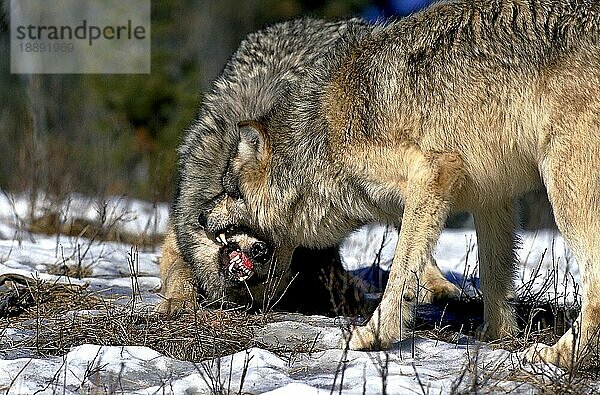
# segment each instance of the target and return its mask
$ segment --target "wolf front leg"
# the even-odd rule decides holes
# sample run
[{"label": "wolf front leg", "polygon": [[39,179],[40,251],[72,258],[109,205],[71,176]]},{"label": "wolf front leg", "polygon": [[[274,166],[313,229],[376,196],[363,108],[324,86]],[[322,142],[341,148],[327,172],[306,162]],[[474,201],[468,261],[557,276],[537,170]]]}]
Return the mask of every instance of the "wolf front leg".
[{"label": "wolf front leg", "polygon": [[405,336],[404,332],[405,324],[412,319],[413,310],[419,293],[420,279],[436,244],[451,206],[454,194],[464,180],[463,162],[456,153],[420,152],[407,164],[407,182],[404,190],[405,206],[401,228],[388,283],[381,302],[366,326],[354,328],[348,345],[352,349],[388,348],[392,342]]},{"label": "wolf front leg", "polygon": [[184,261],[177,246],[175,234],[172,227],[170,225],[162,247],[162,255],[159,261],[161,278],[162,283],[161,292],[165,299],[155,307],[155,311],[162,314],[173,315],[177,314],[187,308],[197,309],[197,293],[193,278],[192,270],[190,265]]}]

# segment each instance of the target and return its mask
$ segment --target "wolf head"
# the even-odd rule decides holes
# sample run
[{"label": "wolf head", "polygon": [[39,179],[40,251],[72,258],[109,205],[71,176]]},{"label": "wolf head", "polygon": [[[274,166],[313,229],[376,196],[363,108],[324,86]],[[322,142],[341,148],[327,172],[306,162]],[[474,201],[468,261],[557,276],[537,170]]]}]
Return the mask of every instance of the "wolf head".
[{"label": "wolf head", "polygon": [[336,149],[340,149],[343,143],[331,141],[326,129],[326,117],[323,98],[327,94],[324,87],[336,66],[371,30],[363,26],[348,28],[345,35],[331,45],[330,50],[281,96],[278,104],[267,116],[243,120],[237,123],[237,145],[224,173],[225,184],[233,186],[238,204],[225,201],[206,212],[203,218],[207,231],[219,234],[237,226],[247,226],[275,244],[292,248],[299,245],[315,248],[327,247],[340,242],[342,238],[363,224],[386,217],[368,198],[367,185],[362,185],[334,159]]},{"label": "wolf head", "polygon": [[[294,250],[300,244],[297,238],[285,238],[287,218],[281,217],[278,233],[257,223],[255,213],[249,208],[258,206],[247,198],[265,190],[254,190],[248,177],[267,169],[260,166],[268,159],[270,143],[265,140],[267,133],[260,134],[262,125],[277,120],[288,93],[314,69],[314,64],[324,57],[337,41],[343,38],[349,29],[368,29],[368,25],[358,20],[333,23],[309,19],[305,19],[279,24],[248,36],[227,64],[221,76],[214,82],[213,89],[205,96],[197,118],[188,131],[179,150],[179,177],[172,213],[172,219],[178,246],[184,259],[192,265],[202,288],[213,297],[220,297],[218,290],[251,287],[261,288],[270,277],[284,274]],[[290,207],[290,199],[297,199],[298,191],[282,187],[276,196],[269,197],[269,207],[276,209],[278,202],[286,202],[286,208]],[[250,242],[243,247],[238,241],[243,234]],[[272,210],[274,216],[279,210]]]}]

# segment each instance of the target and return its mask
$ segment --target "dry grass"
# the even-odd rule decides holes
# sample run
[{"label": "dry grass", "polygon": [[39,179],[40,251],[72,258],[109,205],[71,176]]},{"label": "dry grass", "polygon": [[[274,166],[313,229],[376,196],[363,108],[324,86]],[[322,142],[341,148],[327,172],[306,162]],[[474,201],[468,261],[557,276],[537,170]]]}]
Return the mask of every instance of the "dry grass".
[{"label": "dry grass", "polygon": [[29,320],[33,318],[41,318],[39,314],[50,317],[63,315],[68,312],[75,310],[88,310],[98,308],[104,305],[102,299],[95,296],[87,291],[86,287],[78,285],[46,282],[15,274],[0,275],[0,319],[10,319],[17,322]]},{"label": "dry grass", "polygon": [[37,233],[49,235],[59,234],[63,235],[102,241],[111,241],[135,245],[142,247],[151,247],[159,245],[164,240],[164,235],[160,235],[151,233],[132,233],[124,231],[115,225],[121,220],[117,219],[114,223],[109,223],[101,220],[95,221],[79,218],[68,221],[61,220],[61,214],[55,211],[51,211],[33,219],[28,226],[27,230],[32,233]]},{"label": "dry grass", "polygon": [[0,311],[0,325],[4,328],[11,328],[30,334],[21,340],[0,346],[6,353],[12,350],[31,351],[43,356],[63,355],[72,347],[88,343],[103,345],[128,345],[147,346],[166,355],[177,359],[197,362],[227,355],[243,350],[253,345],[254,330],[265,323],[266,315],[251,315],[235,310],[228,311],[203,309],[183,314],[174,319],[158,315],[147,309],[132,309],[130,305],[124,304],[89,293],[85,287],[43,282],[13,276],[0,281]]}]

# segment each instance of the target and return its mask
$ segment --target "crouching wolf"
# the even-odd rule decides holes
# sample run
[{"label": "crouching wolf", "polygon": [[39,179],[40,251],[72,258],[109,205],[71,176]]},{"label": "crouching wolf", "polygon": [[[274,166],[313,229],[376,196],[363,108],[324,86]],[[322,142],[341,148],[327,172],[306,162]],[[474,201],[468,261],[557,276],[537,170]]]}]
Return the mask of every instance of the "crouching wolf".
[{"label": "crouching wolf", "polygon": [[[253,304],[262,308],[268,298],[274,302],[288,286],[294,274],[288,269],[296,246],[293,240],[271,239],[256,229],[250,232],[239,227],[227,230],[226,223],[214,223],[214,216],[207,217],[205,213],[226,210],[236,215],[246,213],[236,178],[231,176],[239,140],[238,122],[249,119],[263,120],[282,110],[282,98],[314,68],[314,64],[323,57],[351,32],[369,32],[373,27],[359,20],[337,22],[303,19],[279,24],[249,35],[229,61],[220,77],[215,81],[212,89],[204,98],[196,120],[188,132],[180,150],[178,186],[172,212],[172,222],[163,247],[163,256],[160,262],[165,300],[157,308],[160,312],[174,313],[187,306],[194,307],[200,294],[209,299],[222,299],[242,305]],[[446,281],[432,260],[424,280],[430,291],[429,298],[453,297],[458,292],[455,286]],[[204,226],[223,228],[223,232],[206,234]],[[310,262],[306,262],[303,266],[312,267]]]},{"label": "crouching wolf", "polygon": [[[386,347],[403,335],[404,323],[409,319],[418,289],[416,280],[423,272],[450,209],[473,211],[479,246],[480,280],[484,298],[485,335],[490,339],[513,334],[518,330],[509,299],[515,264],[512,201],[525,192],[546,187],[558,225],[578,261],[582,275],[582,311],[570,330],[554,346],[534,347],[527,352],[527,359],[547,361],[564,366],[583,360],[600,321],[600,303],[597,299],[600,268],[600,5],[595,1],[521,0],[484,0],[475,2],[458,0],[438,3],[420,13],[370,31],[351,29],[294,89],[287,90],[277,111],[239,122],[237,154],[222,169],[225,191],[231,193],[201,215],[208,232],[217,235],[232,226],[249,226],[284,252],[298,245],[321,247],[336,243],[359,224],[375,220],[402,224],[389,280],[380,306],[365,327],[355,327],[349,345],[355,349]],[[181,191],[190,190],[197,180],[189,177],[180,184]],[[178,209],[178,227],[190,226]]]}]

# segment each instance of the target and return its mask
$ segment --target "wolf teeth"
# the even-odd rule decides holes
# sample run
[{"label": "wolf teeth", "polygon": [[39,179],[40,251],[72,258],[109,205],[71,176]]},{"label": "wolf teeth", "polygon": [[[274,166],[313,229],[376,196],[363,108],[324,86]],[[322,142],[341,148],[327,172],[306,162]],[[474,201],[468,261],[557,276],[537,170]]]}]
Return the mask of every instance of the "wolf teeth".
[{"label": "wolf teeth", "polygon": [[235,272],[236,265],[235,262],[232,262],[228,267],[228,271],[232,274],[236,273]]},{"label": "wolf teeth", "polygon": [[218,234],[217,237],[217,241],[221,243],[222,245],[226,245],[228,244],[226,239],[226,235],[225,232]]},{"label": "wolf teeth", "polygon": [[228,269],[229,273],[237,277],[237,280],[243,282],[248,280],[255,273],[250,269],[240,264],[242,261],[240,256],[238,255],[231,259]]}]

